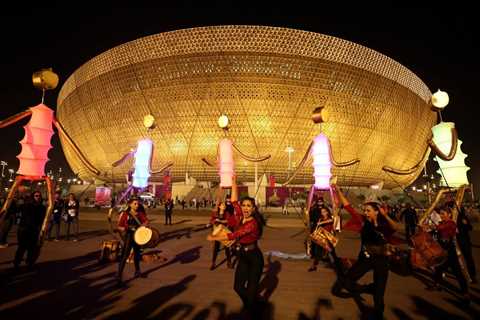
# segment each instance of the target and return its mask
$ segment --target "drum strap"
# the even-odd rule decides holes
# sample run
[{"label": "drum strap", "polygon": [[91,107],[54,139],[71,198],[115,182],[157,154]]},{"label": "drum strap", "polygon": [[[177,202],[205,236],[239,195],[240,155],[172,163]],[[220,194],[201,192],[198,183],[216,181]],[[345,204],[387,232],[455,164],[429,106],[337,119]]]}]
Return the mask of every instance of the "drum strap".
[{"label": "drum strap", "polygon": [[138,225],[138,226],[142,225],[142,224],[137,217],[131,214],[129,210],[128,212],[129,216],[131,216],[135,221]]}]

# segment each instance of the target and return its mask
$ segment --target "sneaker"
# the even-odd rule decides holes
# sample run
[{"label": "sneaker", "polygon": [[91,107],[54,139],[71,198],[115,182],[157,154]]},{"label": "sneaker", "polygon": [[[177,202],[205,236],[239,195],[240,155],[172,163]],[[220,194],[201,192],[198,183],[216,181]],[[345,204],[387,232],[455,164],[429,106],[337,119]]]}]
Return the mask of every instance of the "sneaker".
[{"label": "sneaker", "polygon": [[146,275],[140,272],[141,271],[136,271],[134,275],[135,278],[146,278]]},{"label": "sneaker", "polygon": [[309,272],[312,272],[317,270],[317,267],[315,266],[310,267],[307,271]]},{"label": "sneaker", "polygon": [[8,247],[8,243],[4,243],[6,244],[0,244],[0,248],[7,248]]},{"label": "sneaker", "polygon": [[73,239],[73,242],[77,242],[79,240],[77,239]]}]

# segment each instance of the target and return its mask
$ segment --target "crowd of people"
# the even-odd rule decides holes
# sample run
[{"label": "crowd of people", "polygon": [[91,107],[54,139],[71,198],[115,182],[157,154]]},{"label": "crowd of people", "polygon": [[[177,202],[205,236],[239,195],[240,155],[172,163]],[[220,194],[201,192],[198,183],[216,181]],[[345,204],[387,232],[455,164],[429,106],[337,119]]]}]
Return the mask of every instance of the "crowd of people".
[{"label": "crowd of people", "polygon": [[[470,233],[473,229],[467,208],[457,208],[455,201],[448,201],[433,210],[426,220],[419,221],[419,213],[408,203],[400,210],[388,206],[373,200],[365,201],[359,211],[353,206],[339,187],[332,184],[332,203],[328,204],[323,197],[316,196],[307,208],[309,233],[313,234],[320,228],[335,237],[341,229],[355,231],[361,235],[358,257],[348,266],[337,256],[334,243],[327,241],[327,245],[320,245],[311,240],[308,252],[312,262],[307,272],[315,272],[321,260],[336,271],[337,278],[331,290],[332,294],[341,297],[349,297],[367,293],[374,296],[373,318],[382,319],[385,307],[384,298],[386,293],[392,245],[398,245],[400,223],[404,221],[405,243],[413,249],[418,232],[428,232],[438,242],[445,252],[445,260],[430,268],[432,284],[428,289],[441,291],[445,273],[450,270],[458,282],[462,301],[470,303],[469,283],[477,283]],[[218,197],[208,225],[214,228],[221,226],[224,232],[208,234],[207,240],[212,242],[211,270],[217,269],[217,258],[221,250],[225,252],[227,269],[235,269],[233,288],[243,302],[246,317],[253,318],[262,301],[258,293],[260,280],[264,266],[263,254],[259,245],[265,221],[256,204],[255,199],[248,197],[239,199],[235,176],[230,193],[225,199]],[[38,239],[46,211],[46,207],[40,191],[14,201],[5,215],[0,236],[0,246],[7,247],[7,236],[13,224],[18,223],[18,246],[14,259],[14,268],[18,269],[25,253],[27,267],[32,268],[38,256]],[[149,226],[149,219],[140,198],[132,197],[120,215],[116,231],[120,234],[123,242],[117,274],[118,283],[123,283],[123,270],[132,251],[136,277],[143,277],[140,267],[142,248],[134,239],[135,232],[140,226]],[[73,240],[78,240],[79,204],[74,195],[70,194],[66,199],[62,199],[60,192],[55,192],[53,208],[46,239],[60,239],[61,225],[65,225],[67,241],[73,228]],[[334,207],[344,209],[351,216],[339,228],[335,227]],[[171,225],[174,201],[170,198],[165,204],[165,225]],[[368,284],[358,284],[359,280],[369,271],[373,271],[373,281]],[[458,258],[457,245],[461,251],[465,264]],[[454,211],[459,213],[455,223]]]},{"label": "crowd of people", "polygon": [[[53,209],[48,226],[46,240],[52,240],[59,241],[61,236],[61,230],[64,228],[65,240],[69,240],[78,241],[79,237],[79,202],[73,193],[62,199],[60,190],[54,193]],[[20,227],[28,220],[27,213],[29,206],[35,199],[35,195],[42,195],[37,191],[31,194],[25,194],[13,199],[5,215],[3,224],[0,230],[0,248],[4,248],[8,247],[8,237],[14,225],[18,224],[17,234]],[[42,198],[42,205],[47,207],[47,199]]]}]

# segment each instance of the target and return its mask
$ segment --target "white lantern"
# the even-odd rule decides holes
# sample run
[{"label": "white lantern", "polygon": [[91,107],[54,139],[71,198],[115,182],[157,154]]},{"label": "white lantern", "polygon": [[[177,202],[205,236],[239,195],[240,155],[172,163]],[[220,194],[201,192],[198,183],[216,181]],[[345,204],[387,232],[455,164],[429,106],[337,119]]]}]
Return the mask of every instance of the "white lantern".
[{"label": "white lantern", "polygon": [[[459,187],[465,184],[469,184],[467,176],[467,172],[470,168],[464,164],[464,160],[468,156],[461,151],[462,141],[458,139],[456,154],[452,160],[448,161],[443,160],[437,156],[434,160],[438,162],[440,168],[437,172],[441,175],[440,185],[442,186]],[[437,146],[444,154],[448,154],[450,151],[452,143],[451,132],[455,125],[453,122],[442,122],[432,127],[433,136],[433,140]]]},{"label": "white lantern", "polygon": [[223,188],[227,188],[232,186],[232,177],[234,173],[234,163],[233,156],[232,141],[226,138],[219,141],[219,149],[218,158],[220,181],[220,186]]},{"label": "white lantern", "polygon": [[315,188],[324,190],[330,188],[331,168],[332,166],[330,156],[330,146],[328,138],[325,134],[321,133],[314,138],[314,143],[312,149],[313,164],[314,170],[315,184]]},{"label": "white lantern", "polygon": [[447,93],[443,91],[439,90],[437,92],[432,95],[431,101],[433,105],[434,106],[439,109],[442,109],[448,105],[449,101],[449,97]]},{"label": "white lantern", "polygon": [[225,115],[221,115],[218,120],[218,124],[220,128],[225,129],[228,127],[229,121],[228,117]]}]

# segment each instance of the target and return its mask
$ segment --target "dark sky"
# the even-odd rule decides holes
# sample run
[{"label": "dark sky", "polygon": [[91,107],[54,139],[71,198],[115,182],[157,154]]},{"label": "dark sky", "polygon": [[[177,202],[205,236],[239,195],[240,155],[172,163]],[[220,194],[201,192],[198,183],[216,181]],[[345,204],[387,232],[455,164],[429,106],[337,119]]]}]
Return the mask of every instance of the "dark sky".
[{"label": "dark sky", "polygon": [[[300,3],[290,2],[281,8],[278,2],[268,8],[261,8],[257,6],[233,5],[226,1],[205,5],[202,0],[196,4],[176,2],[178,7],[142,7],[100,8],[84,5],[75,9],[56,7],[2,9],[0,27],[2,76],[0,80],[0,120],[39,103],[41,94],[31,85],[31,73],[45,67],[52,67],[60,78],[60,86],[47,94],[46,104],[56,108],[56,100],[60,87],[70,74],[93,57],[115,46],[140,37],[181,28],[225,24],[251,24],[287,27],[327,34],[352,41],[378,51],[394,59],[417,74],[433,92],[440,88],[449,93],[451,102],[443,113],[444,120],[455,122],[463,143],[462,150],[469,155],[466,162],[472,168],[468,176],[480,190],[480,151],[476,143],[479,110],[480,106],[474,100],[478,84],[480,50],[477,42],[479,38],[475,33],[478,22],[475,10],[466,8],[438,11],[434,8],[405,8],[383,7],[379,13],[375,13],[374,8],[354,8],[349,14],[344,7],[319,9],[300,7]],[[8,162],[10,167],[18,168],[18,161],[15,157],[20,151],[19,141],[23,136],[23,122],[0,130],[1,144],[0,159]],[[68,166],[62,154],[57,135],[51,140],[54,147],[49,154],[52,161],[47,163],[47,170],[61,166],[66,170]]]}]

